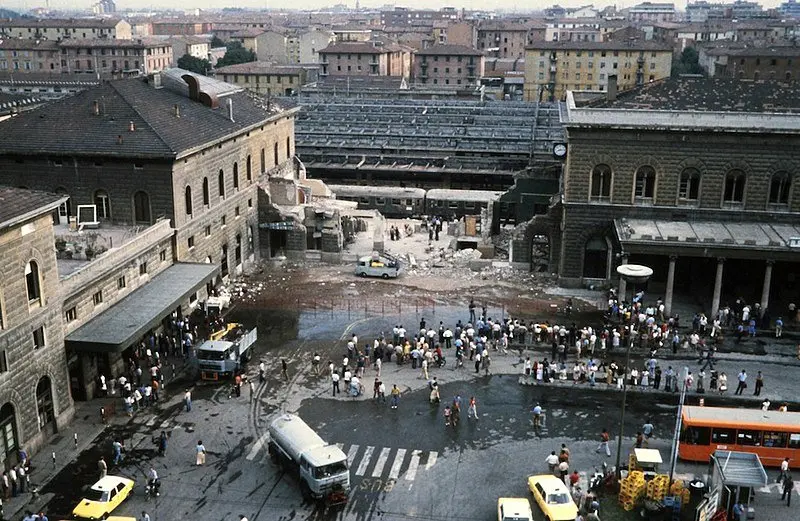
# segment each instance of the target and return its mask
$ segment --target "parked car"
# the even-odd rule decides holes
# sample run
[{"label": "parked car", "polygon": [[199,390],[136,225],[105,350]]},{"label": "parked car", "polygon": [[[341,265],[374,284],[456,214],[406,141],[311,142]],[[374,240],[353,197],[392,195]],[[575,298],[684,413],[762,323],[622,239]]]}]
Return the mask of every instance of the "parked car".
[{"label": "parked car", "polygon": [[574,521],[578,514],[578,509],[573,500],[564,482],[553,475],[535,475],[528,478],[528,486],[537,504],[545,516],[546,521]]},{"label": "parked car", "polygon": [[529,500],[526,498],[499,498],[497,507],[498,511],[498,521],[533,521],[532,512]]},{"label": "parked car", "polygon": [[130,494],[134,486],[134,481],[120,476],[107,475],[99,480],[89,488],[85,496],[74,509],[72,515],[77,518],[88,519],[101,519],[105,514],[109,514],[117,508]]}]

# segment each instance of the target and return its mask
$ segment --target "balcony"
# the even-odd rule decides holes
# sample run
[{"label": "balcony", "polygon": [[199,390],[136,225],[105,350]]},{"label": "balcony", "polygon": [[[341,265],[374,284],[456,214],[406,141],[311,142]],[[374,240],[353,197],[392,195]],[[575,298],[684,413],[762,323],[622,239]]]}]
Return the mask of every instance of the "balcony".
[{"label": "balcony", "polygon": [[549,58],[551,62],[555,62],[558,60],[557,55],[556,53],[551,53]]},{"label": "balcony", "polygon": [[555,65],[551,65],[550,68],[550,72],[552,73],[556,73],[557,71],[557,66]]}]

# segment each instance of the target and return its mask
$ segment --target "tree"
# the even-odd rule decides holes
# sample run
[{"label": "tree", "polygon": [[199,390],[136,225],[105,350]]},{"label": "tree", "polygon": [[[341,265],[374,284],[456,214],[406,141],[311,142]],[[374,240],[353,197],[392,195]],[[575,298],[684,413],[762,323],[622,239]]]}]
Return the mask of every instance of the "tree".
[{"label": "tree", "polygon": [[672,69],[672,76],[677,76],[683,74],[702,74],[705,72],[699,62],[699,55],[696,49],[692,47],[686,47],[683,51],[678,62],[674,63]]},{"label": "tree", "polygon": [[225,47],[225,43],[219,38],[215,35],[212,39],[210,45],[211,48],[214,48]]},{"label": "tree", "polygon": [[177,64],[179,68],[204,75],[211,69],[211,65],[208,60],[195,57],[188,54],[186,54],[178,59]]},{"label": "tree", "polygon": [[244,48],[240,42],[236,41],[231,41],[226,45],[227,50],[223,58],[218,60],[216,66],[217,68],[236,64],[256,61],[256,55],[254,52]]}]

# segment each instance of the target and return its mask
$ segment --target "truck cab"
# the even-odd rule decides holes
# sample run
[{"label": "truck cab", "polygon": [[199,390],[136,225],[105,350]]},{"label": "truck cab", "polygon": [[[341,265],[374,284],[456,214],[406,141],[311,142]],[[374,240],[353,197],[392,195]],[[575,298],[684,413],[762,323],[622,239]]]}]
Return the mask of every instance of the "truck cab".
[{"label": "truck cab", "polygon": [[224,377],[233,375],[240,369],[241,365],[249,360],[251,353],[250,349],[257,339],[257,329],[247,330],[243,328],[241,324],[229,324],[225,329],[212,335],[211,339],[198,346],[196,353],[196,361],[202,380],[218,380]]}]

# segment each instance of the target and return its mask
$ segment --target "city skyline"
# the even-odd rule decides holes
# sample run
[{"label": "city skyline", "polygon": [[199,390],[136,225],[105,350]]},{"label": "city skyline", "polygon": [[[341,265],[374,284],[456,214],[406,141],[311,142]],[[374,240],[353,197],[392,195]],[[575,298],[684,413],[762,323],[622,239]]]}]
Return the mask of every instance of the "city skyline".
[{"label": "city skyline", "polygon": [[[407,0],[401,3],[390,4],[381,0],[359,0],[360,8],[377,9],[390,5],[415,9],[425,9],[447,7],[463,8],[469,10],[497,10],[522,12],[542,10],[556,4],[566,7],[576,7],[593,4],[595,7],[602,8],[613,4],[620,8],[630,7],[643,2],[632,0],[602,3],[576,0],[521,2],[517,0],[463,0],[459,3],[443,1]],[[281,9],[283,6],[269,0],[236,0],[232,2],[222,3],[206,0],[196,0],[182,5],[184,10],[199,9],[220,9],[228,7],[252,9]],[[166,0],[123,0],[117,3],[117,10],[175,9],[175,4]],[[89,10],[95,2],[91,0],[49,0],[49,7],[53,10]],[[314,10],[333,6],[339,3],[355,7],[355,0],[344,2],[338,2],[326,0],[300,0],[292,3],[295,10]],[[3,7],[14,10],[25,11],[45,6],[46,2],[39,0],[12,0],[3,3]],[[785,0],[767,0],[758,2],[766,9],[777,7]],[[687,1],[673,2],[679,10],[685,9]]]}]

